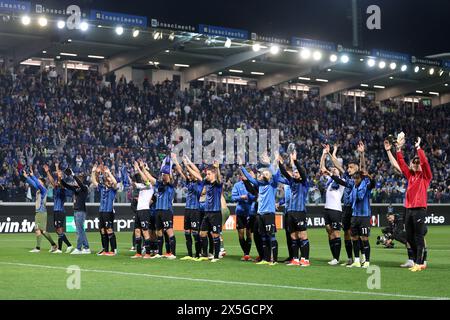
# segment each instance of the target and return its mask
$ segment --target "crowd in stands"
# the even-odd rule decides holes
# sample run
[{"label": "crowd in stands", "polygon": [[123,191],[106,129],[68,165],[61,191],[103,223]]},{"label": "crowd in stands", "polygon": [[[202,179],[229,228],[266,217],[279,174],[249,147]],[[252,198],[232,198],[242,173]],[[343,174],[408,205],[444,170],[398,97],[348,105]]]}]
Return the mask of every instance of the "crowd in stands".
[{"label": "crowd in stands", "polygon": [[[42,175],[42,165],[58,162],[62,168],[70,166],[75,173],[84,173],[89,177],[93,163],[102,161],[109,166],[119,181],[119,191],[116,202],[130,202],[129,182],[125,178],[134,161],[142,157],[156,174],[172,143],[170,136],[176,128],[185,128],[192,131],[194,121],[202,121],[203,130],[215,128],[223,132],[227,129],[280,129],[281,154],[290,142],[295,142],[300,160],[308,173],[311,184],[309,195],[309,203],[324,203],[325,179],[320,175],[319,162],[324,142],[338,147],[338,156],[343,159],[344,165],[351,159],[357,159],[356,146],[361,139],[365,143],[368,171],[376,177],[377,184],[372,194],[373,203],[402,203],[405,190],[405,179],[394,171],[388,160],[383,144],[386,136],[404,131],[409,141],[404,151],[408,160],[413,156],[413,139],[420,135],[433,172],[433,179],[429,189],[429,202],[436,203],[450,202],[449,153],[450,106],[431,107],[420,104],[413,107],[407,103],[385,103],[381,105],[367,99],[358,99],[357,113],[351,101],[328,101],[311,92],[298,92],[280,89],[262,91],[246,86],[217,87],[213,84],[193,83],[189,89],[181,90],[178,82],[168,80],[154,85],[147,79],[140,85],[121,77],[109,82],[96,72],[75,70],[70,72],[67,84],[53,71],[22,66],[13,72],[0,74],[0,201],[32,201],[34,193],[21,177],[20,172],[25,167],[34,167],[37,175]],[[230,199],[232,185],[238,180],[238,165],[222,165],[221,170],[226,182],[226,198]],[[182,183],[177,183],[175,202],[183,202],[185,192]],[[98,194],[92,188],[89,201],[98,201]],[[52,193],[50,189],[49,196],[51,202]]]}]

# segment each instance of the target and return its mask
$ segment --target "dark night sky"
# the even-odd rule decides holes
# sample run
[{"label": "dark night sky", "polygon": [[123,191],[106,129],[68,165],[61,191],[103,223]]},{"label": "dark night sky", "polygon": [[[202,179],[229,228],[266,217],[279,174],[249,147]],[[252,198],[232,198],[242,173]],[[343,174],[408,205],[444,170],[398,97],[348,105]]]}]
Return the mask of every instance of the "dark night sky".
[{"label": "dark night sky", "polygon": [[[80,1],[88,7],[113,10],[121,12],[147,16],[153,18],[166,19],[174,22],[194,25],[201,23],[238,28],[270,36],[288,37],[297,36],[335,42],[349,47],[352,41],[351,20],[351,0],[262,0],[258,1],[252,0],[219,0],[176,1],[166,0],[156,1],[152,0],[142,1],[130,0],[124,1],[90,0]],[[363,19],[362,47],[370,49],[376,48],[409,53],[419,56],[446,52],[450,52],[450,0],[359,0]],[[382,22],[382,30],[370,31],[365,27],[366,9],[371,3],[381,6]]]}]

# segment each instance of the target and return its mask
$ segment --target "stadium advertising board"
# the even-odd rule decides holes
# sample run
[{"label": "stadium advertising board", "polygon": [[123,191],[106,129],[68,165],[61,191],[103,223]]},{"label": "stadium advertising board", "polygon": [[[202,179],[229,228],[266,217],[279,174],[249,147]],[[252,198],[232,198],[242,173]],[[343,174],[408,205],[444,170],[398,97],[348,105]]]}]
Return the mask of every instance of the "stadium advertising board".
[{"label": "stadium advertising board", "polygon": [[[14,204],[0,203],[0,233],[26,233],[33,232],[34,226],[34,204],[29,203],[25,204]],[[134,216],[129,204],[122,204],[115,207],[115,217],[114,226],[116,231],[131,231],[134,227]],[[432,205],[428,207],[428,215],[425,222],[429,225],[450,225],[450,205]],[[307,208],[307,223],[309,228],[320,228],[325,226],[323,215],[323,205],[309,205]],[[371,223],[374,227],[378,226],[383,227],[387,225],[386,216],[388,205],[377,205],[372,207],[372,212]],[[85,227],[86,231],[98,231],[98,204],[88,204],[87,209],[87,216]],[[184,206],[176,204],[174,207],[174,228],[177,230],[183,230],[183,220]],[[74,232],[73,209],[72,205],[66,205],[66,222],[67,232]],[[236,225],[236,220],[234,215],[235,205],[231,203],[229,206],[231,214],[227,221],[224,221],[224,230],[234,230]],[[48,210],[48,230],[54,233],[53,222],[53,211],[50,203],[47,208]],[[279,213],[276,220],[277,228],[281,229],[283,225],[283,214]],[[399,206],[394,206],[395,212],[399,214],[403,212],[403,207]]]},{"label": "stadium advertising board", "polygon": [[186,24],[180,24],[175,22],[171,22],[163,21],[153,18],[151,20],[151,27],[154,28],[161,28],[173,30],[189,32],[197,32],[197,28],[194,26]]},{"label": "stadium advertising board", "polygon": [[411,60],[411,56],[409,54],[397,52],[383,50],[377,49],[373,49],[372,52],[372,56],[379,58],[391,60],[396,60],[404,62],[408,62]]},{"label": "stadium advertising board", "polygon": [[441,65],[441,61],[439,60],[435,60],[422,58],[418,58],[414,56],[412,56],[411,59],[411,63],[416,63],[431,66],[437,66],[437,67]]},{"label": "stadium advertising board", "polygon": [[296,37],[292,37],[291,44],[295,46],[306,48],[320,49],[322,50],[335,51],[336,49],[336,44],[332,42],[328,42],[324,41],[309,39]]},{"label": "stadium advertising board", "polygon": [[7,0],[0,0],[0,12],[3,13],[21,14],[25,13],[29,13],[31,5],[30,2],[25,1]]},{"label": "stadium advertising board", "polygon": [[32,13],[53,16],[64,17],[68,15],[73,13],[72,9],[74,6],[80,11],[76,14],[79,14],[82,18],[86,18],[88,14],[88,9],[82,8],[77,4],[65,4],[64,2],[60,3],[50,4],[45,4],[40,1],[30,3],[32,4],[31,9]]},{"label": "stadium advertising board", "polygon": [[256,41],[266,42],[269,43],[285,45],[289,45],[290,44],[290,40],[286,38],[283,38],[265,35],[259,34],[252,32],[251,35],[251,40]]},{"label": "stadium advertising board", "polygon": [[355,54],[362,55],[367,55],[367,56],[371,55],[371,51],[363,49],[356,48],[352,48],[344,47],[343,45],[339,44],[337,46],[337,51],[343,53]]},{"label": "stadium advertising board", "polygon": [[198,31],[199,33],[208,35],[213,36],[227,37],[231,38],[247,40],[248,38],[248,31],[240,29],[225,28],[223,27],[207,25],[203,24],[199,24]]},{"label": "stadium advertising board", "polygon": [[118,24],[137,27],[147,27],[147,17],[143,16],[132,15],[106,11],[94,9],[90,9],[90,19],[105,23]]}]

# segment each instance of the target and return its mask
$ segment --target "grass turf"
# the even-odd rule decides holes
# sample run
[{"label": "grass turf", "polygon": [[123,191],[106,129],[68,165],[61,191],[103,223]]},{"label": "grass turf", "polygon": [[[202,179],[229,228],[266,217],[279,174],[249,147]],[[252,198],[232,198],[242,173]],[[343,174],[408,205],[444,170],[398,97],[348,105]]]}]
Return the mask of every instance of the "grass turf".
[{"label": "grass turf", "polygon": [[[429,254],[429,268],[416,274],[398,266],[406,260],[406,250],[398,243],[396,249],[385,249],[374,244],[378,229],[372,229],[371,252],[371,265],[379,266],[381,271],[381,288],[371,290],[366,286],[370,275],[366,269],[350,269],[340,266],[331,267],[327,263],[331,257],[325,229],[308,229],[311,246],[311,268],[288,267],[281,263],[275,266],[260,265],[240,261],[241,253],[236,232],[224,231],[225,247],[228,255],[216,264],[205,262],[131,259],[132,252],[128,251],[131,244],[131,232],[117,233],[119,249],[119,255],[115,257],[88,255],[49,254],[49,244],[43,239],[43,250],[38,254],[28,252],[35,244],[35,237],[31,234],[0,234],[0,299],[234,299],[397,299],[450,298],[450,288],[447,284],[450,276],[450,243],[448,239],[450,227],[429,227],[427,238]],[[66,284],[69,275],[66,268],[72,264],[81,268],[81,288],[77,290],[68,290]],[[277,233],[279,245],[279,260],[283,260],[287,254],[284,231]],[[177,257],[182,258],[186,252],[184,234],[177,231]],[[98,233],[89,233],[88,238],[94,251],[100,247]],[[341,253],[341,263],[347,257],[343,245]],[[75,244],[75,234],[70,234],[69,239]]]}]

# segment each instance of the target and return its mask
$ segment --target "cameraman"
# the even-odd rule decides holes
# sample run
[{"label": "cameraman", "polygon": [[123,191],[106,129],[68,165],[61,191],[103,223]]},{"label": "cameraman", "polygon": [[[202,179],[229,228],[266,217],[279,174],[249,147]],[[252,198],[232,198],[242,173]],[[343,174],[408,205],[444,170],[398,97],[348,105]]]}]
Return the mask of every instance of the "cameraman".
[{"label": "cameraman", "polygon": [[406,236],[406,232],[404,229],[404,222],[402,216],[394,213],[392,206],[389,206],[387,216],[388,226],[382,231],[385,235],[389,234],[389,237],[386,236],[386,240],[384,244],[387,247],[393,247],[393,241],[396,240],[406,245],[407,243]]}]

